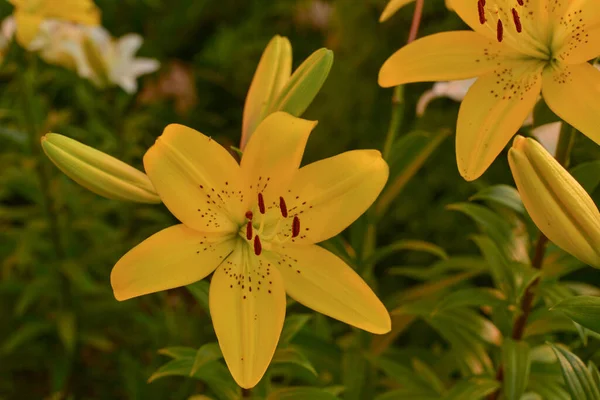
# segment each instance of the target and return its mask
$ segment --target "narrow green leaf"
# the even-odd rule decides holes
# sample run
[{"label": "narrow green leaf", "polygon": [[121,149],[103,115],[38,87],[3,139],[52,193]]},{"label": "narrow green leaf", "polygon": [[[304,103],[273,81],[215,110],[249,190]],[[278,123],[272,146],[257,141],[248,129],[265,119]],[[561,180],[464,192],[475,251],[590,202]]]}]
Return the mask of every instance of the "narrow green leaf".
[{"label": "narrow green leaf", "polygon": [[477,200],[490,202],[507,207],[520,214],[524,214],[525,210],[519,194],[515,187],[507,185],[502,184],[498,185],[490,186],[483,189],[468,199],[471,201]]},{"label": "narrow green leaf", "polygon": [[67,352],[71,353],[75,348],[77,336],[76,329],[76,319],[74,313],[70,312],[61,312],[57,314],[56,320],[56,324],[58,335],[62,342]]},{"label": "narrow green leaf", "polygon": [[[387,357],[380,357],[368,356],[368,360],[377,368],[381,370],[385,375],[394,381],[405,389],[420,392],[427,389],[431,390],[429,385],[424,381],[412,370],[408,367],[401,364]],[[429,394],[436,394],[433,391]]]},{"label": "narrow green leaf", "polygon": [[558,359],[567,388],[574,399],[581,400],[596,400],[600,399],[600,392],[597,387],[592,376],[582,361],[576,355],[561,347],[550,344]]},{"label": "narrow green leaf", "polygon": [[413,358],[412,363],[413,368],[418,376],[425,382],[427,382],[434,391],[439,394],[443,393],[446,390],[442,381],[432,369],[426,364],[419,359]]},{"label": "narrow green leaf", "polygon": [[571,175],[575,178],[588,193],[592,194],[597,188],[600,183],[600,160],[596,160],[590,162],[579,164],[570,171]]},{"label": "narrow green leaf", "polygon": [[209,298],[209,283],[205,280],[201,280],[186,286],[186,289],[191,293],[208,315],[210,315]]},{"label": "narrow green leaf", "polygon": [[0,348],[0,353],[5,354],[11,353],[15,349],[40,336],[50,332],[54,329],[53,325],[44,321],[36,321],[34,322],[28,322],[22,325],[9,336],[2,344]]},{"label": "narrow green leaf", "polygon": [[442,259],[447,259],[449,258],[446,252],[440,247],[434,244],[428,242],[417,240],[400,240],[379,249],[365,262],[368,263],[377,263],[383,259],[399,251],[404,251],[406,250],[424,252],[431,254]]},{"label": "narrow green leaf", "polygon": [[313,366],[299,348],[289,346],[285,348],[278,348],[275,352],[271,364],[289,363],[297,365],[307,370],[313,374],[313,375],[317,376],[317,373]]},{"label": "narrow green leaf", "polygon": [[283,111],[297,117],[301,116],[312,102],[320,90],[326,79],[332,66],[334,57],[332,50],[323,48],[316,51],[303,62],[292,75],[284,86],[280,91],[270,107],[270,113],[278,111]]},{"label": "narrow green leaf", "polygon": [[417,389],[397,389],[383,394],[376,397],[375,400],[396,400],[400,399],[421,400],[439,400],[440,398],[439,394],[433,393],[424,393]]},{"label": "narrow green leaf", "polygon": [[591,375],[596,386],[600,388],[600,372],[594,362],[590,360],[588,363],[588,369]]},{"label": "narrow green leaf", "polygon": [[480,307],[484,306],[497,307],[508,307],[509,304],[504,294],[498,290],[489,288],[467,288],[450,293],[442,298],[435,308],[435,312],[446,310],[446,309],[473,306]]},{"label": "narrow green leaf", "polygon": [[504,379],[503,390],[506,399],[520,399],[525,391],[529,380],[530,366],[530,349],[528,344],[523,341],[515,341],[507,337],[502,344],[502,365],[504,373]]},{"label": "narrow green leaf", "polygon": [[150,383],[158,379],[168,376],[188,376],[193,364],[193,359],[183,358],[185,359],[175,359],[170,361],[166,364],[162,366],[155,372],[149,377],[147,382]]},{"label": "narrow green leaf", "polygon": [[317,388],[307,387],[292,387],[288,388],[280,389],[271,392],[267,398],[267,400],[305,400],[309,399],[314,400],[336,400],[339,398],[334,395],[326,391]]},{"label": "narrow green leaf", "polygon": [[190,372],[190,375],[195,375],[201,367],[213,361],[220,360],[223,356],[221,350],[217,342],[213,343],[208,343],[200,347],[197,352],[194,361],[193,365]]},{"label": "narrow green leaf", "polygon": [[515,299],[516,295],[516,287],[513,274],[508,261],[503,253],[499,249],[492,239],[484,236],[476,236],[472,238],[487,261],[496,287],[506,294],[511,301]]},{"label": "narrow green leaf", "polygon": [[289,343],[294,337],[306,324],[313,316],[310,314],[295,314],[286,317],[282,330],[282,332],[279,341],[280,345]]},{"label": "narrow green leaf", "polygon": [[446,208],[450,210],[458,211],[468,216],[479,226],[480,230],[491,238],[494,242],[505,254],[510,255],[513,251],[513,237],[511,224],[504,218],[486,207],[480,205],[467,203],[450,204]]},{"label": "narrow green leaf", "polygon": [[345,400],[362,400],[365,394],[363,391],[367,382],[367,362],[362,351],[355,348],[351,348],[344,352],[342,359],[342,363],[343,383],[346,389],[344,396]]},{"label": "narrow green leaf", "polygon": [[598,333],[600,333],[600,297],[588,296],[574,296],[566,299],[553,306],[551,310],[560,311],[575,322],[586,328]]},{"label": "narrow green leaf", "polygon": [[495,379],[483,377],[473,377],[466,380],[463,380],[454,385],[444,398],[446,400],[476,400],[481,399],[486,396],[497,390],[500,386],[499,382]]},{"label": "narrow green leaf", "polygon": [[185,347],[181,346],[179,347],[171,347],[165,348],[158,350],[158,353],[176,359],[188,359],[193,360],[196,356],[198,350],[190,347]]},{"label": "narrow green leaf", "polygon": [[392,157],[390,160],[390,175],[387,186],[379,197],[375,205],[375,213],[377,217],[381,217],[390,205],[399,194],[408,182],[419,170],[423,166],[430,156],[449,135],[449,130],[443,129],[438,132],[433,134],[425,132],[412,132],[399,138],[393,146],[391,151]]}]

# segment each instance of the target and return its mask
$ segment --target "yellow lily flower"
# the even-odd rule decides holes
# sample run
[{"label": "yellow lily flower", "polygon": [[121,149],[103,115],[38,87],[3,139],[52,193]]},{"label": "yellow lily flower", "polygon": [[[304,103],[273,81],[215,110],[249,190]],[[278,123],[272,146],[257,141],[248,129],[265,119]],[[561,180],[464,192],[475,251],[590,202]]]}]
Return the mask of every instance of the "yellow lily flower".
[{"label": "yellow lily flower", "polygon": [[100,12],[92,0],[8,0],[15,8],[14,15],[17,27],[16,36],[18,41],[21,45],[26,47],[35,37],[38,32],[40,25],[44,19],[59,19],[89,25],[98,25],[100,22]]},{"label": "yellow lily flower", "polygon": [[116,299],[121,300],[189,284],[204,278],[214,271],[209,296],[211,314],[216,334],[226,362],[236,382],[244,388],[253,387],[261,379],[275,351],[282,327],[286,308],[286,293],[302,304],[324,314],[373,333],[387,333],[391,326],[390,317],[384,306],[363,280],[338,257],[315,244],[338,234],[361,215],[376,199],[388,178],[388,167],[378,151],[370,150],[351,151],[299,168],[306,141],[316,122],[300,119],[283,112],[275,112],[262,121],[249,141],[239,165],[227,151],[209,137],[182,125],[169,125],[144,157],[145,170],[165,205],[182,223],[158,232],[130,251],[118,261],[111,274],[111,282]]},{"label": "yellow lily flower", "polygon": [[439,33],[418,40],[397,51],[383,65],[379,74],[379,85],[387,87],[413,82],[463,79],[479,77],[467,94],[461,106],[457,123],[456,147],[458,168],[464,179],[474,180],[484,172],[506,145],[530,112],[541,92],[548,106],[560,117],[596,142],[600,143],[600,79],[600,72],[585,61],[600,56],[600,3],[596,0],[450,0],[452,7],[474,31],[463,31]]},{"label": "yellow lily flower", "polygon": [[597,207],[589,195],[582,187],[548,152],[542,145],[534,140],[517,135],[508,155],[510,167],[517,187],[524,205],[536,226],[555,244],[587,264],[595,267],[600,268],[600,213]]}]

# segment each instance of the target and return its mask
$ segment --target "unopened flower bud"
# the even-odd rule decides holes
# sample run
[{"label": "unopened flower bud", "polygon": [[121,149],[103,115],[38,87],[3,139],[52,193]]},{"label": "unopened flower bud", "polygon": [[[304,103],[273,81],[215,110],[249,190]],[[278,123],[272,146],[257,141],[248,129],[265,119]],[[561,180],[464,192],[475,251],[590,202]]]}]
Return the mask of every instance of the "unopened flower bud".
[{"label": "unopened flower bud", "polygon": [[107,198],[144,203],[160,203],[161,201],[152,184],[146,174],[115,158],[91,147],[83,144],[73,139],[54,133],[50,133],[41,138],[43,150],[51,161],[64,173],[82,186],[97,194]]},{"label": "unopened flower bud", "polygon": [[541,144],[532,139],[517,135],[509,152],[509,162],[512,173],[524,205],[533,221],[544,235],[561,248],[589,265],[600,268],[600,214],[597,207],[589,195],[575,179],[547,152]]}]

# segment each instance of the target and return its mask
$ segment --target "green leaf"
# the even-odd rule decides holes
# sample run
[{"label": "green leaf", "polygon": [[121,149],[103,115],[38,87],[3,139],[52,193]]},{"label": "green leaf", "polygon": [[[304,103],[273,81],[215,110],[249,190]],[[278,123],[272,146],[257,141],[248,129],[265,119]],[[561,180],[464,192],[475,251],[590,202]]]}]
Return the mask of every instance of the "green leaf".
[{"label": "green leaf", "polygon": [[592,376],[582,361],[576,355],[561,347],[550,344],[558,359],[567,388],[574,399],[581,400],[596,400],[600,399],[600,393],[596,385]]},{"label": "green leaf", "polygon": [[388,162],[390,169],[390,175],[387,186],[377,200],[375,207],[375,215],[380,218],[410,180],[426,162],[430,156],[449,135],[449,130],[443,129],[436,133],[432,133],[420,131],[411,132],[399,138],[394,144],[390,152],[391,156]]},{"label": "green leaf", "polygon": [[356,348],[352,348],[343,353],[342,362],[343,383],[346,389],[344,396],[345,400],[362,400],[364,395],[363,391],[366,384],[368,367],[367,362],[362,352]]},{"label": "green leaf", "polygon": [[220,360],[223,356],[221,350],[217,342],[214,343],[208,343],[200,347],[197,352],[194,361],[193,365],[190,372],[190,375],[195,375],[201,367],[213,361]]},{"label": "green leaf", "polygon": [[271,364],[282,364],[289,363],[297,365],[309,371],[315,376],[317,376],[317,373],[313,366],[300,349],[294,347],[288,346],[290,347],[276,349]]},{"label": "green leaf", "polygon": [[310,314],[295,314],[286,317],[282,330],[282,332],[279,341],[280,345],[289,343],[294,337],[306,324],[313,316]]},{"label": "green leaf", "polygon": [[440,247],[434,244],[428,242],[417,240],[400,240],[379,249],[364,263],[377,263],[383,259],[399,251],[408,250],[413,251],[426,252],[442,259],[447,259],[449,258],[446,252]]},{"label": "green leaf", "polygon": [[482,257],[462,256],[454,256],[447,259],[436,262],[429,267],[417,266],[419,267],[392,267],[387,270],[389,274],[407,276],[415,279],[428,280],[437,280],[446,273],[452,271],[478,271],[483,272],[489,270],[486,262]]},{"label": "green leaf", "polygon": [[190,372],[193,365],[193,360],[188,358],[181,359],[175,359],[168,362],[162,366],[155,372],[149,377],[147,382],[150,383],[158,379],[168,376],[189,376],[189,372]]},{"label": "green leaf", "polygon": [[466,380],[463,380],[454,385],[444,398],[446,400],[475,400],[480,399],[490,394],[499,388],[500,386],[499,382],[495,379],[483,377],[472,377]]},{"label": "green leaf", "polygon": [[314,400],[335,400],[339,398],[326,391],[317,388],[307,387],[291,387],[289,388],[279,389],[271,392],[267,398],[267,400],[305,400],[309,399]]},{"label": "green leaf", "polygon": [[194,359],[197,353],[197,349],[189,347],[185,347],[181,346],[179,347],[173,347],[165,348],[158,350],[158,353],[176,359]]},{"label": "green leaf", "polygon": [[186,286],[186,288],[194,297],[207,314],[210,315],[209,298],[209,283],[205,280],[201,280]]},{"label": "green leaf", "polygon": [[570,171],[571,175],[575,178],[588,193],[592,194],[597,188],[600,183],[600,160],[596,160],[589,162],[580,164],[575,167]]},{"label": "green leaf", "polygon": [[20,316],[24,315],[28,308],[38,300],[41,296],[46,294],[54,288],[56,287],[54,280],[48,277],[42,277],[32,281],[25,287],[18,300],[14,310],[16,316]]},{"label": "green leaf", "polygon": [[564,389],[560,384],[558,379],[549,379],[549,377],[544,375],[538,376],[531,374],[528,388],[541,396],[543,400],[572,400],[571,396]]},{"label": "green leaf", "polygon": [[25,323],[12,333],[2,344],[0,348],[0,353],[5,354],[11,353],[13,351],[17,348],[35,339],[40,336],[50,332],[54,329],[54,325],[44,321],[34,321]]},{"label": "green leaf", "polygon": [[418,359],[412,358],[412,364],[413,368],[418,376],[424,381],[429,384],[434,391],[439,394],[443,393],[445,390],[444,384],[434,371],[426,364]]},{"label": "green leaf", "polygon": [[332,51],[325,48],[321,48],[308,57],[294,72],[271,105],[270,112],[283,111],[297,117],[301,116],[312,102],[320,90],[328,75],[333,63],[334,56]]},{"label": "green leaf", "polygon": [[529,380],[530,366],[530,349],[528,344],[523,341],[515,341],[507,337],[502,344],[502,364],[504,375],[503,391],[506,399],[520,399],[525,391]]},{"label": "green leaf", "polygon": [[574,296],[566,299],[553,306],[551,310],[560,311],[575,322],[586,328],[598,333],[600,333],[600,298],[592,296]]},{"label": "green leaf", "polygon": [[435,391],[431,390],[430,384],[420,378],[414,371],[392,359],[385,357],[377,357],[370,355],[367,357],[370,362],[387,376],[405,389],[417,392],[429,391],[429,394],[436,395]]},{"label": "green leaf", "polygon": [[588,369],[591,375],[596,386],[596,387],[600,387],[600,372],[594,362],[590,360],[588,363]]},{"label": "green leaf", "polygon": [[398,389],[383,394],[376,397],[375,400],[396,400],[400,399],[421,400],[439,400],[440,398],[439,394],[433,393],[422,393],[422,391],[414,389]]},{"label": "green leaf", "polygon": [[477,200],[482,201],[487,201],[507,207],[520,214],[524,214],[525,210],[519,194],[515,187],[507,185],[501,184],[484,188],[468,199],[471,201]]},{"label": "green leaf", "polygon": [[57,314],[56,320],[56,324],[58,335],[66,349],[69,353],[73,352],[75,348],[77,336],[76,328],[76,319],[74,313],[70,312],[61,312]]},{"label": "green leaf", "polygon": [[439,303],[437,304],[434,312],[442,311],[446,309],[473,306],[480,307],[484,306],[497,307],[508,307],[509,303],[508,303],[505,295],[501,292],[495,289],[487,288],[468,288],[453,292],[443,297]]},{"label": "green leaf", "polygon": [[513,239],[512,226],[506,219],[492,211],[486,207],[480,205],[467,203],[450,204],[446,208],[450,210],[458,211],[470,217],[479,227],[482,232],[489,236],[504,254],[509,255],[513,253]]},{"label": "green leaf", "polygon": [[491,275],[494,281],[496,287],[506,294],[511,301],[515,299],[517,291],[513,273],[505,256],[499,249],[497,245],[490,238],[483,236],[476,236],[472,238],[487,261],[489,265]]}]

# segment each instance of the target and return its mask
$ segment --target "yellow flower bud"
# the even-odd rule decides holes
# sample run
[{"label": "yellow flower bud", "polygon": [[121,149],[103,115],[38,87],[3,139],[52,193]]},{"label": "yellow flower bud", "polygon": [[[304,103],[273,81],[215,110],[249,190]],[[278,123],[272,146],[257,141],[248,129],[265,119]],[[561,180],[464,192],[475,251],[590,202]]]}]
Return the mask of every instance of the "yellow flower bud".
[{"label": "yellow flower bud", "polygon": [[43,150],[51,161],[64,173],[79,184],[93,192],[106,198],[144,203],[160,203],[161,201],[152,184],[146,174],[113,157],[65,136],[53,133],[49,133],[41,139]]},{"label": "yellow flower bud", "polygon": [[545,235],[555,244],[582,261],[592,266],[600,268],[600,214],[597,207],[589,195],[581,186],[544,148],[541,144],[532,139],[517,136],[509,153],[509,162],[512,173],[524,205],[533,221],[541,231]]}]

